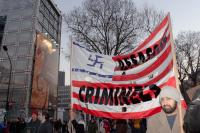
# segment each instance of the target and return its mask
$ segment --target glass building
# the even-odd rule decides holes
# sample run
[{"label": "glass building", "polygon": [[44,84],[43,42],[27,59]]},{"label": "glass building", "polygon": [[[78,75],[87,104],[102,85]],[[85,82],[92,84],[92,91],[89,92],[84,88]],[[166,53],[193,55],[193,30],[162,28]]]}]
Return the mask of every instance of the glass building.
[{"label": "glass building", "polygon": [[[30,104],[32,85],[35,58],[36,40],[37,33],[41,33],[49,39],[52,43],[55,48],[59,51],[61,38],[61,13],[57,7],[52,0],[0,0],[0,109],[6,109],[6,103],[9,103],[9,108],[8,113],[10,118],[15,118],[19,116],[27,116],[30,109],[31,109]],[[5,45],[6,47],[7,45],[8,53],[1,47]],[[58,63],[59,57],[55,59],[59,66],[59,61]],[[9,94],[7,93],[9,87]],[[10,57],[10,62],[8,57],[8,56]]]}]

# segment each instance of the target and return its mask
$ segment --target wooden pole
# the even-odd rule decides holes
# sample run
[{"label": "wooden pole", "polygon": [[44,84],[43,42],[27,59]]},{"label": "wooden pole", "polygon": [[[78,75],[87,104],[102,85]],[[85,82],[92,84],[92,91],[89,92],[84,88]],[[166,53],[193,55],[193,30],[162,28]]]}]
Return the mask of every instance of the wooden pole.
[{"label": "wooden pole", "polygon": [[72,95],[73,97],[72,92],[72,64],[73,50],[73,43],[72,38],[73,37],[69,36],[70,42],[70,98],[71,100],[70,109],[74,108],[72,106]]},{"label": "wooden pole", "polygon": [[[175,76],[176,83],[176,87],[179,91],[181,94],[180,90],[180,86],[179,88],[180,82],[178,78],[178,72],[176,60],[175,48],[173,39],[172,28],[171,24],[170,13],[168,13],[168,18],[170,33],[170,40],[172,49],[173,59],[173,69]],[[182,103],[178,104],[178,108],[179,120],[181,126],[180,129],[181,127],[180,131],[182,131],[179,133],[184,133],[183,126],[183,119],[182,108],[181,104]]]}]

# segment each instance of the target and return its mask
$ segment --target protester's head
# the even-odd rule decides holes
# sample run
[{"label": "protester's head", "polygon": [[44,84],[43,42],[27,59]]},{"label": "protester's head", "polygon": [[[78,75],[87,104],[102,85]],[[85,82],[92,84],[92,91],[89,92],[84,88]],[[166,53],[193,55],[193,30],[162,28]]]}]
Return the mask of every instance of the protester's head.
[{"label": "protester's head", "polygon": [[174,112],[176,110],[177,106],[177,105],[180,101],[180,94],[177,89],[169,86],[165,86],[165,87],[161,89],[160,96],[160,103],[163,110],[166,114],[170,114]]},{"label": "protester's head", "polygon": [[70,120],[74,120],[76,117],[76,110],[75,109],[71,109],[70,108],[69,113]]},{"label": "protester's head", "polygon": [[49,119],[49,114],[46,112],[39,112],[38,115],[38,119],[42,122],[50,120]]},{"label": "protester's head", "polygon": [[44,117],[46,121],[48,121],[50,117],[48,113],[46,112],[42,112],[42,116]]},{"label": "protester's head", "polygon": [[37,111],[33,111],[31,116],[33,121],[37,120],[38,112]]}]

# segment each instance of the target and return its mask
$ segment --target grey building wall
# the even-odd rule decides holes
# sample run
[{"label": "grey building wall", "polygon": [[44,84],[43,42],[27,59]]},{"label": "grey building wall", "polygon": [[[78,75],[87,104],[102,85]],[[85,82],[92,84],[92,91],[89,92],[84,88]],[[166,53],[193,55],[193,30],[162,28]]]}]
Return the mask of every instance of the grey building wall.
[{"label": "grey building wall", "polygon": [[[35,32],[34,23],[36,20],[36,11],[37,7],[36,0],[22,0],[18,1],[8,0],[0,0],[0,16],[7,15],[7,19],[5,27],[3,36],[2,45],[6,45],[8,49],[8,53],[10,56],[12,64],[11,79],[9,99],[12,105],[9,111],[9,116],[14,117],[22,115],[25,115],[28,110],[28,102],[31,83],[31,78],[33,61],[34,51],[34,40]],[[1,76],[4,77],[0,84],[0,101],[2,101],[0,107],[4,109],[6,102],[7,92],[10,68],[9,60],[5,52],[1,47],[0,56]]]},{"label": "grey building wall", "polygon": [[65,72],[59,71],[58,76],[58,86],[65,86]]},{"label": "grey building wall", "polygon": [[[31,97],[31,91],[33,67],[34,59],[35,43],[36,31],[47,33],[47,36],[53,40],[57,44],[59,49],[61,29],[61,16],[59,11],[55,8],[53,8],[52,0],[0,0],[0,16],[7,16],[2,42],[2,45],[6,45],[8,48],[8,53],[10,56],[12,64],[11,79],[10,89],[9,100],[11,104],[9,112],[9,116],[12,118],[19,116],[27,115],[28,114],[30,95]],[[0,108],[5,108],[7,93],[10,67],[9,61],[5,52],[1,47],[0,52]],[[51,22],[50,21],[50,17],[47,16],[51,14],[50,12],[54,12],[54,18],[56,15],[57,19],[51,19],[55,21],[55,26],[56,28],[51,31],[52,26],[49,26]],[[43,12],[43,9],[47,11],[41,18],[41,12]],[[43,3],[45,8],[42,9],[41,3]]]},{"label": "grey building wall", "polygon": [[57,118],[62,120],[63,121],[68,121],[69,119],[69,112],[71,101],[71,99],[70,86],[58,86],[58,103],[57,108],[58,106]]},{"label": "grey building wall", "polygon": [[71,96],[70,91],[70,86],[59,86],[58,89],[58,107],[66,109],[69,109],[70,107],[70,101],[71,103],[70,99],[71,101],[70,96],[71,98],[70,94]]}]

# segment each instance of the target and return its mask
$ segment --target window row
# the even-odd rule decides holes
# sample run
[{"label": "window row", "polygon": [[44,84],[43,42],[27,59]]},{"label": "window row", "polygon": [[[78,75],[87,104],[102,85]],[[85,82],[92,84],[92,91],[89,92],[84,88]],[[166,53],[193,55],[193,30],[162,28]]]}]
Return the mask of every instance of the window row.
[{"label": "window row", "polygon": [[[19,57],[17,58],[23,57],[32,56],[34,52],[34,46],[30,45],[19,46],[15,45],[7,45],[8,51],[7,51],[9,55],[10,58],[14,58]],[[3,58],[7,58],[7,54],[6,52],[2,50],[1,54],[0,52],[0,57]]]},{"label": "window row", "polygon": [[54,20],[55,18],[55,21],[58,21],[59,19],[59,14],[55,12],[58,12],[56,11],[55,10],[50,3],[46,0],[41,0],[40,5],[40,10],[44,12],[47,16],[50,16],[51,15]]},{"label": "window row", "polygon": [[25,42],[29,42],[33,40],[33,32],[31,31],[23,31],[19,32],[15,32],[9,33],[5,33],[3,38],[4,42],[2,43],[6,44],[10,44],[18,42],[21,43]]},{"label": "window row", "polygon": [[[10,87],[11,89],[18,88],[18,89],[25,88],[27,91],[27,88],[30,88],[31,82],[31,72],[30,74],[22,73],[15,73],[11,75]],[[3,79],[0,78],[1,79],[0,82],[0,90],[3,89],[7,88],[9,81],[9,74],[7,74],[3,76],[5,78]]]},{"label": "window row", "polygon": [[44,33],[48,33],[48,35],[47,36],[55,40],[59,39],[58,38],[58,33],[55,29],[51,30],[53,29],[49,29],[39,22],[38,23],[36,29],[41,32]]},{"label": "window row", "polygon": [[22,30],[20,31],[27,30],[32,30],[34,25],[32,21],[34,20],[30,19],[23,19],[25,20],[17,21],[7,21],[5,27],[4,32],[14,32],[19,31]]},{"label": "window row", "polygon": [[56,30],[60,29],[59,28],[58,26],[60,25],[58,25],[59,21],[51,20],[49,20],[47,16],[46,16],[41,12],[39,12],[39,21],[43,23],[44,23],[45,26],[50,26]]},{"label": "window row", "polygon": [[34,7],[28,7],[30,8],[19,9],[19,8],[16,10],[10,11],[5,13],[6,16],[7,14],[7,21],[17,21],[24,18],[32,18],[34,15]]},{"label": "window row", "polygon": [[25,8],[27,9],[33,6],[36,1],[34,0],[24,0],[16,1],[10,0],[6,0],[2,3],[1,4],[0,9],[3,9],[0,11],[4,12],[15,11],[16,9]]},{"label": "window row", "polygon": [[1,65],[0,63],[0,71],[2,76],[4,75],[8,75],[10,73],[10,69],[13,69],[11,70],[13,74],[14,73],[27,72],[28,72],[32,71],[32,67],[33,61],[31,59],[23,58],[17,58],[17,60],[12,60],[11,58],[11,62],[12,68],[10,66],[10,62],[7,58],[7,60],[0,61]]}]

